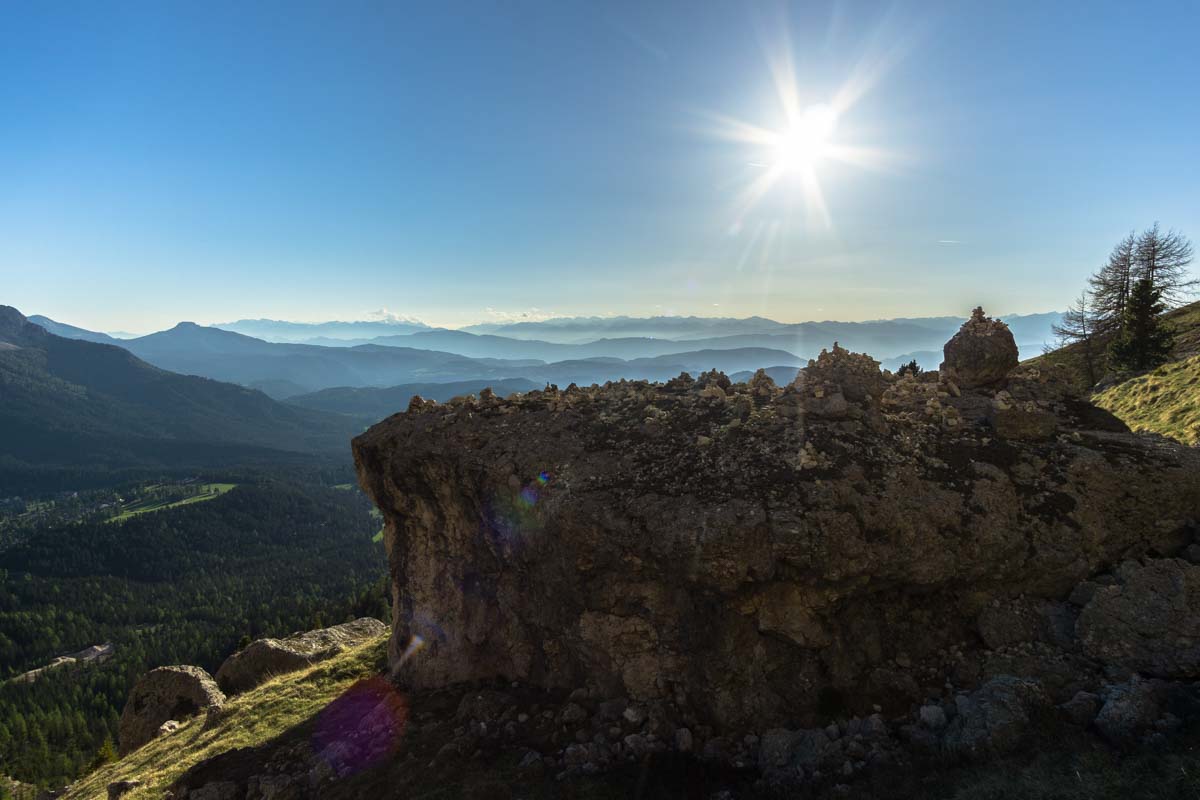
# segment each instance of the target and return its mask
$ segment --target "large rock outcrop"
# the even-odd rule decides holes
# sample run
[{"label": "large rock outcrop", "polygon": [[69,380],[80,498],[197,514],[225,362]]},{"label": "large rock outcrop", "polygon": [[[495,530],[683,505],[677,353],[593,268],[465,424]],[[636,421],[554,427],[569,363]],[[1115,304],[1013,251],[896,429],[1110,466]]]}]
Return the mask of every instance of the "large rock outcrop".
[{"label": "large rock outcrop", "polygon": [[[1200,514],[1200,453],[1155,437],[1132,436],[1117,420],[1067,393],[1067,382],[1051,371],[1013,367],[1006,355],[971,345],[946,349],[955,374],[893,378],[864,357],[836,348],[815,361],[795,384],[780,389],[763,374],[741,385],[716,372],[657,384],[634,382],[541,391],[501,399],[488,392],[442,405],[414,398],[408,411],[385,420],[353,441],[359,481],[383,512],[395,599],[390,659],[397,679],[416,689],[497,676],[547,687],[589,686],[602,696],[671,704],[723,728],[824,723],[837,711],[904,710],[934,687],[980,685],[985,650],[976,621],[995,601],[1019,596],[1064,601],[1078,582],[1124,559],[1176,553],[1190,541],[1189,527]],[[969,339],[980,321],[963,326]]]},{"label": "large rock outcrop", "polygon": [[167,666],[152,670],[141,677],[131,692],[119,722],[118,733],[120,752],[123,756],[156,738],[165,722],[179,720],[220,708],[224,704],[225,696],[205,670],[194,666]]},{"label": "large rock outcrop", "polygon": [[254,641],[242,650],[230,656],[223,662],[216,675],[216,682],[225,693],[234,694],[250,690],[275,676],[302,669],[332,657],[351,647],[362,644],[383,635],[388,627],[378,620],[364,617],[354,621],[327,628],[298,633],[283,639],[266,638]]}]

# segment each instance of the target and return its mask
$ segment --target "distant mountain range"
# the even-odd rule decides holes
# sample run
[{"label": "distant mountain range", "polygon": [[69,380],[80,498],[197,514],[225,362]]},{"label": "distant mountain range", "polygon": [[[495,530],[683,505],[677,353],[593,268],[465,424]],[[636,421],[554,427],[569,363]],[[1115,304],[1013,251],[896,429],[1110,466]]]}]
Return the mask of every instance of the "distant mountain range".
[{"label": "distant mountain range", "polygon": [[[934,336],[938,350],[966,318],[956,317],[902,318],[861,322],[824,321],[820,322],[782,323],[762,317],[721,318],[665,316],[644,318],[618,316],[559,318],[536,322],[486,323],[461,328],[466,333],[488,334],[517,339],[536,339],[553,343],[578,344],[601,339],[633,337],[665,338],[678,341],[724,337],[763,335],[790,336],[794,340],[827,347],[835,338],[844,346],[865,351],[877,358],[894,356],[900,352],[925,349],[924,340],[907,338],[920,336],[918,330]],[[1052,340],[1050,329],[1062,316],[1057,311],[1037,314],[1004,316],[1018,343],[1041,344]]]},{"label": "distant mountain range", "polygon": [[[504,326],[507,335],[436,329],[413,322],[307,324],[243,320],[295,335],[373,333],[381,327],[390,333],[362,342],[335,340],[340,346],[267,341],[235,331],[183,322],[168,330],[130,339],[119,339],[40,316],[27,319],[14,309],[0,305],[0,471],[13,465],[184,466],[278,459],[281,454],[344,453],[348,439],[367,424],[404,409],[414,393],[440,400],[490,387],[502,395],[555,383],[561,387],[625,379],[666,380],[681,373],[720,369],[740,381],[763,367],[780,383],[790,382],[808,359],[837,340],[850,349],[869,352],[891,370],[914,358],[925,368],[937,368],[943,344],[962,322],[956,318],[888,320],[859,323],[821,322],[786,324],[764,319],[622,318],[555,320]],[[1028,356],[1039,352],[1057,313],[1007,318]],[[635,333],[570,342],[553,340],[600,333]]]},{"label": "distant mountain range", "polygon": [[369,424],[406,409],[413,395],[442,402],[464,395],[477,395],[485,388],[490,388],[499,396],[543,388],[544,384],[521,378],[511,380],[408,384],[385,388],[360,388],[342,387],[326,389],[313,393],[290,397],[286,402],[312,409],[350,415]]},{"label": "distant mountain range", "polygon": [[236,461],[272,459],[284,453],[345,453],[348,439],[360,426],[345,418],[280,403],[259,392],[205,378],[180,375],[152,366],[119,346],[56,335],[31,322],[10,306],[0,307],[0,464],[85,466],[176,465],[227,464]]},{"label": "distant mountain range", "polygon": [[265,319],[244,319],[226,323],[220,323],[212,326],[272,342],[304,343],[313,338],[324,338],[335,341],[349,338],[366,339],[428,329],[427,325],[417,320],[400,318],[369,321],[334,321],[319,323],[306,323]]},{"label": "distant mountain range", "polygon": [[[281,400],[333,388],[375,388],[391,390],[411,384],[523,380],[536,383],[587,384],[623,379],[663,380],[679,373],[719,368],[729,373],[751,372],[760,367],[796,369],[836,341],[852,350],[869,353],[891,370],[914,358],[923,368],[937,368],[942,346],[963,322],[955,317],[916,318],[862,322],[811,322],[787,324],[759,317],[742,319],[685,317],[626,318],[575,318],[481,326],[460,330],[431,328],[415,321],[299,323],[269,320],[243,320],[220,327],[207,327],[185,322],[165,331],[123,341],[39,316],[39,323],[63,336],[116,344],[159,368],[241,384]],[[1039,353],[1061,315],[1050,313],[1006,318],[1026,356]],[[227,328],[238,327],[273,336],[311,337],[308,343],[269,341]],[[366,336],[382,329],[387,335]]]}]

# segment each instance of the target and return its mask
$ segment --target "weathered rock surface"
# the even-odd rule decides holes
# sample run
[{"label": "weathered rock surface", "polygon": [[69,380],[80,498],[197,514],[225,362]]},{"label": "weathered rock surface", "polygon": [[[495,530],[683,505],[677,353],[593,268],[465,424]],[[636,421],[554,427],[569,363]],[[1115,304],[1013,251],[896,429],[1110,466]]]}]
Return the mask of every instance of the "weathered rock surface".
[{"label": "weathered rock surface", "polygon": [[1126,683],[1109,687],[1102,706],[1094,721],[1096,727],[1104,737],[1115,743],[1131,742],[1136,735],[1148,729],[1160,716],[1168,688],[1162,681],[1142,680],[1135,678]]},{"label": "weathered rock surface", "polygon": [[1101,661],[1118,665],[1130,671],[1165,678],[1192,678],[1200,676],[1200,567],[1178,558],[1165,558],[1123,563],[1116,571],[1119,584],[1098,587],[1082,610],[1077,625],[1077,632],[1085,653]]},{"label": "weathered rock surface", "polygon": [[367,642],[386,633],[387,625],[373,618],[361,618],[336,626],[295,634],[282,640],[269,638],[257,640],[225,660],[216,674],[216,681],[225,693],[234,694],[250,690],[274,676],[302,669],[332,657],[351,647]]},{"label": "weathered rock surface", "polygon": [[944,359],[940,371],[945,372],[962,388],[972,388],[998,384],[1006,379],[1010,371],[1019,364],[1018,349],[1010,329],[1003,322],[986,317],[981,307],[977,307],[961,329],[944,347]]},{"label": "weathered rock surface", "polygon": [[[383,512],[395,598],[390,659],[398,680],[415,689],[497,677],[548,687],[593,686],[604,695],[672,704],[721,729],[827,723],[833,710],[864,713],[876,702],[889,711],[913,708],[929,685],[979,686],[1000,664],[1076,671],[1054,640],[1077,611],[1064,602],[1076,584],[1123,560],[1182,551],[1200,510],[1200,452],[1157,438],[1129,434],[1118,421],[1071,395],[1056,372],[1013,366],[1008,328],[979,314],[946,350],[954,374],[896,378],[878,372],[871,359],[837,348],[817,359],[791,387],[772,387],[764,375],[738,385],[717,372],[655,384],[632,382],[541,391],[502,400],[489,393],[441,405],[414,398],[408,412],[381,422],[353,442],[360,482]],[[981,611],[1024,594],[1031,618],[985,623],[985,636],[1014,652],[986,651],[978,627]],[[997,411],[1053,417],[1053,425],[994,425]],[[1054,679],[1057,703],[1080,689],[1064,674]],[[1034,631],[1041,649],[1014,650],[1015,643]]]},{"label": "weathered rock surface", "polygon": [[123,711],[118,728],[120,751],[123,756],[155,738],[166,721],[179,720],[222,707],[226,698],[206,670],[192,666],[167,666],[152,670],[141,677],[135,685]]},{"label": "weathered rock surface", "polygon": [[1039,710],[1048,707],[1048,699],[1038,682],[1008,676],[998,676],[990,680],[972,694],[957,698],[957,714],[944,736],[943,747],[951,754],[974,758],[1005,752],[1017,746]]}]

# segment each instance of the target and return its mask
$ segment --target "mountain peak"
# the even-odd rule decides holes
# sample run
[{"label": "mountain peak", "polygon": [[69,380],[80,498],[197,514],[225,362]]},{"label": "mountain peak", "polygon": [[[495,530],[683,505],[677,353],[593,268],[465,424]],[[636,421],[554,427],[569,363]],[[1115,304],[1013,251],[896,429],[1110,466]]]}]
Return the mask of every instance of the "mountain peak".
[{"label": "mountain peak", "polygon": [[47,335],[45,330],[32,323],[17,309],[10,306],[0,305],[0,340],[14,345],[25,346]]}]

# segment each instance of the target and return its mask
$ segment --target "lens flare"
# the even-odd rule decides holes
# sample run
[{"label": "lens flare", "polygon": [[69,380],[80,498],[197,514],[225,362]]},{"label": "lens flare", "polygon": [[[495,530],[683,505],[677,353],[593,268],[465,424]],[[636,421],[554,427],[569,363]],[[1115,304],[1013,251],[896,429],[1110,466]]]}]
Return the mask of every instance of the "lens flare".
[{"label": "lens flare", "polygon": [[313,752],[328,764],[339,777],[351,775],[373,766],[391,757],[401,744],[408,719],[409,707],[408,697],[383,676],[360,680],[320,712],[311,741]]}]

